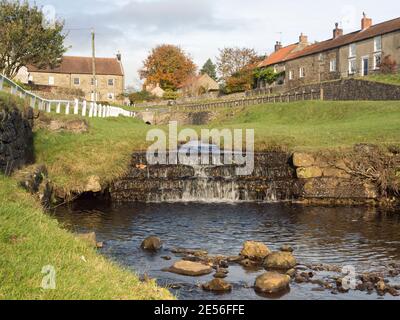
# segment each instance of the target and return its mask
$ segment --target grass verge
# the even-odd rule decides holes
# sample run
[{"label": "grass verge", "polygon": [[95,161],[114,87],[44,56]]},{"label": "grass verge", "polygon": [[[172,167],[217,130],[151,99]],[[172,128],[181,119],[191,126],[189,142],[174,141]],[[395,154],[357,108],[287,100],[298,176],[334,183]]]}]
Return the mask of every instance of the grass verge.
[{"label": "grass verge", "polygon": [[[63,300],[78,299],[103,299],[107,300],[116,299],[171,299],[172,295],[166,290],[157,287],[154,282],[142,283],[135,275],[102,257],[94,250],[68,232],[61,229],[57,221],[44,213],[38,203],[29,195],[18,188],[16,182],[11,179],[0,175],[0,299],[46,299],[59,299]],[[44,274],[41,273],[43,266],[52,265],[56,271],[56,290],[45,290],[40,287]]]}]

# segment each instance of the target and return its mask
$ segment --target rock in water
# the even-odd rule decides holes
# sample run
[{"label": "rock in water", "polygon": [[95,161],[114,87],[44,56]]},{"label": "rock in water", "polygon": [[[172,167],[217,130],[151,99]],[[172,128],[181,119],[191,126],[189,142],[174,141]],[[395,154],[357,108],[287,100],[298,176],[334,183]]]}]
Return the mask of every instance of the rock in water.
[{"label": "rock in water", "polygon": [[172,267],[168,269],[168,271],[174,273],[187,276],[200,276],[207,275],[213,272],[213,269],[209,266],[200,263],[182,260],[176,262]]},{"label": "rock in water", "polygon": [[294,250],[291,246],[287,245],[283,245],[280,249],[280,251],[284,252],[288,252],[292,253]]},{"label": "rock in water", "polygon": [[213,280],[208,283],[202,285],[203,290],[215,292],[228,292],[232,290],[232,285],[221,279],[217,279],[219,278]]},{"label": "rock in water", "polygon": [[295,258],[291,253],[287,252],[273,252],[272,254],[268,255],[264,262],[264,267],[267,269],[288,270],[294,268],[297,264],[297,262]]},{"label": "rock in water", "polygon": [[143,250],[152,251],[158,251],[160,248],[161,250],[162,244],[161,239],[157,237],[152,236],[147,238],[142,242],[141,247]]},{"label": "rock in water", "polygon": [[275,272],[267,272],[257,278],[255,282],[255,290],[260,293],[267,294],[272,294],[282,292],[289,289],[290,279],[289,275],[285,275]]},{"label": "rock in water", "polygon": [[268,247],[264,244],[260,242],[250,241],[246,241],[240,254],[242,256],[251,260],[262,260],[266,258],[271,252]]}]

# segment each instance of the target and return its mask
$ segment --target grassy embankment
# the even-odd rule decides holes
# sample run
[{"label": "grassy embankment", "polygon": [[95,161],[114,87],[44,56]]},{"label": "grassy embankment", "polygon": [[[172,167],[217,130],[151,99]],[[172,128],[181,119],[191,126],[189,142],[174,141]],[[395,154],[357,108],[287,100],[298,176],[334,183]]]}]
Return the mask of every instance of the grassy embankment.
[{"label": "grassy embankment", "polygon": [[[40,205],[35,198],[19,188],[17,182],[0,174],[0,299],[130,299],[168,299],[172,298],[168,291],[157,287],[154,282],[142,283],[137,276],[100,256],[96,251],[61,227],[56,220],[44,213]],[[52,265],[56,272],[56,290],[45,290],[41,288],[42,279],[45,275],[41,273],[43,266]],[[23,101],[0,92],[0,112],[6,107],[12,107],[23,108]],[[56,144],[48,147],[56,148]]]},{"label": "grassy embankment", "polygon": [[[358,143],[370,143],[382,145],[400,144],[400,103],[395,101],[391,102],[322,102],[302,102],[287,104],[272,104],[233,110],[222,110],[214,122],[208,127],[223,128],[246,128],[255,129],[256,148],[258,151],[267,150],[278,146],[290,150],[316,151],[322,149],[349,148]],[[145,150],[149,143],[145,141],[146,132],[152,128],[135,119],[120,118],[118,119],[89,119],[90,130],[87,134],[53,133],[41,130],[35,134],[35,146],[38,162],[47,164],[51,178],[57,186],[70,190],[79,190],[84,187],[90,176],[98,175],[104,183],[125,173],[132,150]]]},{"label": "grassy embankment", "polygon": [[382,74],[370,75],[361,79],[369,80],[371,81],[389,84],[396,85],[400,85],[400,73],[396,73],[398,74]]}]

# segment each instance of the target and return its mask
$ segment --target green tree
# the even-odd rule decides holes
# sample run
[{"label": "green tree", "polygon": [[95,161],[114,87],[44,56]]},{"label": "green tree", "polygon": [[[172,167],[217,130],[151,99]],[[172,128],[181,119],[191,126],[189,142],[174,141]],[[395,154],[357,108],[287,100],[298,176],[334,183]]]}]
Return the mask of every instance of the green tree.
[{"label": "green tree", "polygon": [[213,63],[211,59],[208,59],[202,68],[200,72],[202,74],[208,74],[212,79],[217,80],[217,75],[216,68],[217,68],[215,64]]},{"label": "green tree", "polygon": [[64,23],[59,21],[48,21],[41,10],[36,5],[30,6],[27,1],[22,2],[18,1],[0,0],[0,72],[11,78],[15,77],[21,67],[31,65],[41,68],[50,67],[55,67],[59,64],[61,59],[67,48],[63,44],[66,36],[63,32]]},{"label": "green tree", "polygon": [[257,69],[254,71],[254,75],[255,79],[264,81],[270,85],[274,83],[279,77],[283,76],[283,73],[279,73],[275,72],[273,68],[266,68],[262,69]]}]

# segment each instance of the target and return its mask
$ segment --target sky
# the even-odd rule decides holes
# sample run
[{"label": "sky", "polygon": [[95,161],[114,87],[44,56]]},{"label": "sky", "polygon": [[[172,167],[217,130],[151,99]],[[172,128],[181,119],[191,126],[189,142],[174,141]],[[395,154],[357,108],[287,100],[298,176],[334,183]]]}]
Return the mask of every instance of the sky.
[{"label": "sky", "polygon": [[378,5],[376,0],[335,1],[295,0],[270,1],[266,0],[87,0],[36,0],[36,4],[47,12],[54,12],[56,18],[65,20],[65,29],[68,33],[66,44],[69,48],[67,55],[91,55],[91,27],[96,31],[96,56],[101,57],[113,57],[120,50],[126,76],[126,85],[138,88],[142,85],[137,73],[152,48],[160,44],[171,44],[178,45],[189,54],[200,68],[209,57],[215,62],[219,48],[236,46],[254,48],[261,56],[272,52],[276,41],[280,40],[284,45],[297,42],[300,33],[306,34],[310,41],[321,41],[331,38],[335,22],[340,23],[346,33],[358,30],[363,11],[374,20],[374,24],[398,17],[400,12],[400,0],[381,0]]}]

